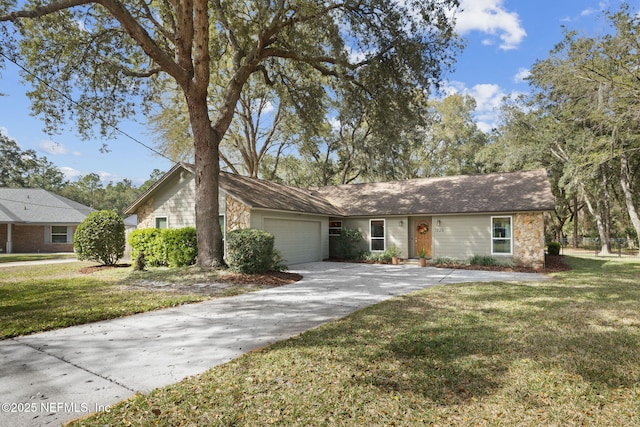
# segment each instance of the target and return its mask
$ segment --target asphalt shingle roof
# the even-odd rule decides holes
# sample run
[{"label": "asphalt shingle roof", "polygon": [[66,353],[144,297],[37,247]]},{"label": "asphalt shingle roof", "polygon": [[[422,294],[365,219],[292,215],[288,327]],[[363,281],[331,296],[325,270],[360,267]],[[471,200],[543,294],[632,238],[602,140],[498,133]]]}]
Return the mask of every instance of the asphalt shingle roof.
[{"label": "asphalt shingle roof", "polygon": [[308,190],[276,183],[242,176],[221,171],[219,184],[222,189],[245,204],[253,208],[269,209],[294,212],[335,216],[343,216],[343,211],[324,198]]},{"label": "asphalt shingle roof", "polygon": [[0,223],[58,224],[74,224],[82,222],[93,209],[81,204],[42,189],[28,188],[14,188],[0,187]]},{"label": "asphalt shingle roof", "polygon": [[[484,213],[501,212],[550,211],[554,209],[554,198],[544,169],[529,171],[416,179],[400,181],[341,185],[304,189],[224,172],[220,173],[219,185],[221,189],[250,207],[254,208],[342,217],[357,216]],[[193,164],[179,163],[127,209],[126,213],[132,213],[172,175],[183,169],[193,172]]]},{"label": "asphalt shingle roof", "polygon": [[342,208],[347,216],[438,214],[478,213],[532,211],[549,211],[554,209],[554,199],[545,169],[528,171],[442,177],[377,183],[354,184],[315,188],[317,195]]}]

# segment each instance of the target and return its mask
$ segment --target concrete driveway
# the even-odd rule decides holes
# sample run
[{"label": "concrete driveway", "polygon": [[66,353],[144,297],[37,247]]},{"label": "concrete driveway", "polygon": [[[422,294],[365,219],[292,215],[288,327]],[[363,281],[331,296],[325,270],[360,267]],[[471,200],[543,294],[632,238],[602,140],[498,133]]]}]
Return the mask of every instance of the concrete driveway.
[{"label": "concrete driveway", "polygon": [[146,393],[155,388],[178,382],[185,377],[198,374],[247,352],[290,337],[329,321],[343,317],[359,309],[405,293],[435,285],[466,282],[503,281],[538,281],[547,279],[545,275],[427,268],[409,265],[395,266],[322,262],[296,265],[291,270],[304,275],[303,280],[294,284],[237,296],[188,305],[111,320],[0,341],[0,425],[22,426],[55,425],[101,410],[138,392]]}]

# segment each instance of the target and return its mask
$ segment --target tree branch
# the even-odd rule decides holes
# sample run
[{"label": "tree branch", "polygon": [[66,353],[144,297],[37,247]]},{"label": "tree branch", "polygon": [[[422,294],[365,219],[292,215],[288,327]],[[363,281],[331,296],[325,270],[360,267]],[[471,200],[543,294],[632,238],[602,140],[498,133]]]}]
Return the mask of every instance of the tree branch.
[{"label": "tree branch", "polygon": [[53,2],[45,6],[41,6],[30,10],[20,10],[4,15],[0,16],[0,22],[7,21],[12,21],[23,18],[37,18],[67,9],[83,5],[86,5],[96,3],[96,0],[58,0],[60,1]]}]

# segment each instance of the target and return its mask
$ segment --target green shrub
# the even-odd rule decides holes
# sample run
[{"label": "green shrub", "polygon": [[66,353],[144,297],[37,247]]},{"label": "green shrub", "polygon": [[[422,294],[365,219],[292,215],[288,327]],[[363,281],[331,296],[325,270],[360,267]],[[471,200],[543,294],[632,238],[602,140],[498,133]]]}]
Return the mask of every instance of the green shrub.
[{"label": "green shrub", "polygon": [[363,241],[363,236],[362,232],[356,229],[342,228],[338,237],[338,241],[340,252],[340,256],[346,259],[353,259],[356,257],[355,250],[356,245],[362,241]]},{"label": "green shrub", "polygon": [[162,238],[162,229],[148,228],[133,230],[129,235],[129,244],[131,247],[131,252],[132,259],[137,259],[140,253],[142,253],[144,257],[145,265],[158,266],[168,265],[168,260],[167,251]]},{"label": "green shrub", "polygon": [[499,260],[492,256],[486,255],[473,255],[469,260],[469,265],[488,266],[512,267],[513,263],[508,260]]},{"label": "green shrub", "polygon": [[469,264],[471,265],[488,266],[497,266],[502,264],[495,258],[491,256],[487,255],[473,255],[469,260]]},{"label": "green shrub", "polygon": [[227,233],[227,255],[226,259],[231,269],[242,273],[253,274],[266,272],[271,270],[275,267],[282,269],[284,265],[282,260],[278,253],[274,251],[274,236],[264,231],[255,229],[239,229]]},{"label": "green shrub", "polygon": [[129,243],[132,249],[132,259],[136,260],[142,252],[145,264],[153,266],[159,266],[180,267],[194,264],[197,256],[196,231],[194,227],[186,227],[178,229],[157,229],[153,228],[145,229],[138,229],[131,232],[129,236]]},{"label": "green shrub", "polygon": [[195,263],[197,256],[197,244],[196,231],[195,227],[187,227],[178,229],[163,229],[161,235],[164,241],[164,247],[166,251],[168,267],[179,267],[191,265]]},{"label": "green shrub", "polygon": [[468,264],[464,261],[456,258],[448,257],[437,257],[433,259],[433,264],[438,265],[465,265]]},{"label": "green shrub", "polygon": [[360,259],[364,261],[377,263],[381,263],[390,261],[390,256],[386,261],[384,252],[368,252],[368,251],[361,254],[361,258]]},{"label": "green shrub", "polygon": [[561,246],[562,248],[561,243],[557,242],[549,242],[548,245],[548,254],[551,255],[558,255],[560,254]]},{"label": "green shrub", "polygon": [[122,218],[114,211],[103,210],[92,212],[78,225],[73,238],[74,249],[79,260],[89,260],[99,262],[105,265],[113,265],[124,255],[125,245],[125,226]]}]

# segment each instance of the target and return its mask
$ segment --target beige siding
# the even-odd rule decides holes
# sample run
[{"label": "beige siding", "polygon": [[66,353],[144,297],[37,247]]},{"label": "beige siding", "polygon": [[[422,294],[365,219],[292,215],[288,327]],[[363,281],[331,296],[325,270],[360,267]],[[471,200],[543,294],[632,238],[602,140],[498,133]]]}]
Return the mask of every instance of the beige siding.
[{"label": "beige siding", "polygon": [[[475,255],[489,255],[504,261],[514,261],[513,255],[507,255],[491,254],[491,216],[512,216],[512,232],[514,227],[512,214],[497,214],[495,215],[470,215],[448,216],[433,216],[433,258],[444,257],[465,259]],[[518,237],[512,233],[513,242],[516,246]]]},{"label": "beige siding", "polygon": [[410,256],[409,229],[409,221],[408,217],[372,217],[370,218],[357,218],[343,219],[343,228],[358,229],[363,235],[363,241],[356,249],[356,251],[370,251],[370,220],[385,220],[385,248],[389,249],[395,244],[399,251],[399,256],[405,258]]},{"label": "beige siding", "polygon": [[408,217],[393,217],[391,218],[386,218],[385,225],[386,248],[389,249],[395,244],[397,246],[399,253],[399,257],[406,258],[409,256],[409,224]]},{"label": "beige siding", "polygon": [[[163,188],[155,193],[153,200],[153,210],[152,214],[146,213],[144,221],[140,222],[139,228],[155,227],[155,217],[168,217],[168,228],[180,228],[190,226],[195,226],[195,180],[193,174],[182,172],[184,173],[178,174],[169,181],[163,184]],[[219,195],[219,209],[220,215],[224,215],[226,203],[225,202],[225,194],[221,191]]]},{"label": "beige siding", "polygon": [[[192,174],[186,172],[182,172],[174,177],[169,181],[165,183],[161,191],[157,191],[154,196],[153,217],[167,217],[168,228],[180,228],[188,226],[195,226],[195,182]],[[155,225],[155,219],[151,226]]]},{"label": "beige siding", "polygon": [[432,254],[434,258],[441,257],[448,257],[462,259],[468,258],[474,255],[491,255],[491,215],[475,215],[473,216],[434,216],[432,224],[433,233],[432,236],[433,241]]}]

